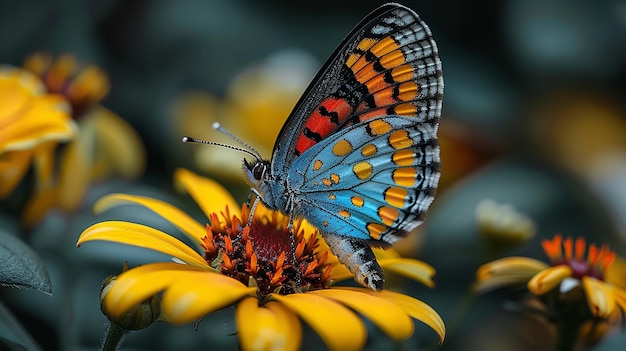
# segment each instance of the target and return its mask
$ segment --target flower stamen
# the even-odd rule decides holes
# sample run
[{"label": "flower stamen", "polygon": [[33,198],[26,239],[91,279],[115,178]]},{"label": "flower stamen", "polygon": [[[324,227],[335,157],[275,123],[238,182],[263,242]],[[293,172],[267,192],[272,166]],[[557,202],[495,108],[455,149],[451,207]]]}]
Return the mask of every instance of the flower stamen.
[{"label": "flower stamen", "polygon": [[[570,236],[563,241],[560,235],[556,235],[552,240],[544,240],[542,243],[544,250],[551,260],[554,266],[562,265],[566,265],[572,268],[572,277],[578,279],[582,279],[582,277],[587,276],[600,280],[604,280],[604,275],[615,259],[615,253],[610,250],[606,244],[602,245],[600,249],[594,244],[590,244],[587,249],[586,239],[579,237],[574,241]],[[585,260],[585,253],[588,254]]]}]

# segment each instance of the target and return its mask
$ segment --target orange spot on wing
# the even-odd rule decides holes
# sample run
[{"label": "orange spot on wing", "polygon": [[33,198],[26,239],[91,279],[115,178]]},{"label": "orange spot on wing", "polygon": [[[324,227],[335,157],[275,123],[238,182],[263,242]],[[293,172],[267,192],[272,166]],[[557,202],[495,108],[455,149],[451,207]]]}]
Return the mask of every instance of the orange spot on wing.
[{"label": "orange spot on wing", "polygon": [[375,120],[370,122],[368,126],[369,126],[372,135],[381,135],[387,133],[391,131],[392,127],[389,123],[381,120]]},{"label": "orange spot on wing", "polygon": [[392,70],[392,76],[396,82],[400,82],[409,81],[413,79],[414,75],[414,70],[412,66],[408,65],[400,65],[402,66],[394,67]]},{"label": "orange spot on wing", "polygon": [[400,84],[399,89],[398,99],[402,101],[409,101],[413,100],[418,97],[418,94],[419,88],[415,82],[409,81],[411,82],[407,82]]},{"label": "orange spot on wing", "polygon": [[381,219],[382,222],[388,226],[394,225],[393,224],[398,217],[399,213],[397,209],[389,207],[383,206],[378,209],[378,214]]},{"label": "orange spot on wing", "polygon": [[340,157],[346,155],[352,151],[352,146],[349,141],[345,139],[340,139],[342,140],[337,141],[333,147],[332,150],[333,154]]},{"label": "orange spot on wing", "polygon": [[394,170],[392,174],[392,178],[395,183],[401,186],[408,187],[412,187],[415,182],[417,174],[417,170],[413,168],[408,167],[399,168]]},{"label": "orange spot on wing", "polygon": [[404,149],[414,145],[414,141],[410,138],[406,130],[396,130],[391,133],[388,139],[389,144],[396,149]]},{"label": "orange spot on wing", "polygon": [[364,200],[362,197],[356,196],[352,196],[351,199],[351,201],[354,206],[361,207],[364,205]]},{"label": "orange spot on wing", "polygon": [[353,70],[357,68],[353,68],[356,62],[358,62],[361,57],[361,55],[360,55],[353,53],[349,55],[345,63],[347,67],[348,66],[349,67]]},{"label": "orange spot on wing", "polygon": [[[348,59],[346,60],[346,64],[353,72],[357,72],[361,70],[368,62],[362,54],[356,52],[349,55]],[[377,43],[377,40],[370,38],[363,38],[357,46],[357,49],[364,52],[369,50],[373,45]]]},{"label": "orange spot on wing", "polygon": [[418,96],[418,92],[419,88],[415,83],[411,82],[401,83],[399,86],[390,86],[372,93],[376,106],[381,107],[392,105],[394,105],[399,102],[411,101],[415,100]]},{"label": "orange spot on wing", "polygon": [[380,90],[389,85],[388,83],[384,81],[384,75],[374,70],[373,66],[370,64],[368,66],[372,66],[367,68],[362,70],[355,75],[358,81],[366,85],[368,89],[368,91],[373,92]]},{"label": "orange spot on wing", "polygon": [[342,210],[338,211],[338,214],[343,217],[345,218],[349,218],[351,214],[350,213],[349,211],[345,210]]},{"label": "orange spot on wing", "polygon": [[367,157],[375,155],[377,151],[377,147],[373,144],[366,144],[361,150],[361,152],[362,156]]},{"label": "orange spot on wing", "polygon": [[315,160],[313,166],[313,170],[317,171],[318,170],[323,166],[323,162],[322,161],[318,159],[319,160]]},{"label": "orange spot on wing", "polygon": [[385,190],[384,195],[385,201],[392,206],[400,208],[404,207],[406,200],[408,196],[408,190],[403,188],[395,187],[390,187]]},{"label": "orange spot on wing", "polygon": [[355,164],[353,167],[353,171],[358,178],[362,180],[364,180],[370,177],[373,171],[373,166],[368,162],[362,162]]},{"label": "orange spot on wing", "polygon": [[384,56],[380,58],[380,64],[387,69],[390,69],[401,65],[405,63],[405,57],[401,50],[396,50],[394,51],[389,53]]},{"label": "orange spot on wing", "polygon": [[378,43],[378,40],[372,38],[368,38],[366,37],[361,40],[357,46],[358,49],[363,51],[367,51],[371,48],[376,44]]},{"label": "orange spot on wing", "polygon": [[370,238],[371,237],[378,240],[383,232],[386,231],[387,227],[381,224],[377,223],[368,223],[366,227],[368,230]]},{"label": "orange spot on wing", "polygon": [[396,164],[402,166],[410,166],[415,162],[415,158],[413,150],[409,149],[405,149],[394,152],[392,156],[392,161]]},{"label": "orange spot on wing", "polygon": [[370,51],[376,56],[381,57],[399,48],[398,44],[397,44],[393,38],[388,36],[378,41],[375,45],[371,47]]},{"label": "orange spot on wing", "polygon": [[394,107],[394,112],[399,115],[406,116],[415,116],[417,113],[417,108],[413,105],[408,103],[404,103],[398,105]]}]

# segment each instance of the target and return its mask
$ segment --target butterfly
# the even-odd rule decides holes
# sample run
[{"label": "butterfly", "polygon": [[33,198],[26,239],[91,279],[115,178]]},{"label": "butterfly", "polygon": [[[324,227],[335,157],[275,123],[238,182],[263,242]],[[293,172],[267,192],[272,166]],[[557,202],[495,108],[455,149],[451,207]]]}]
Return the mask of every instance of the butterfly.
[{"label": "butterfly", "polygon": [[253,150],[254,161],[243,160],[244,173],[257,199],[270,209],[282,212],[293,218],[303,218],[316,227],[334,254],[354,275],[355,282],[375,290],[383,290],[384,275],[370,247],[388,247],[420,225],[433,199],[440,176],[440,159],[437,132],[442,107],[443,85],[442,69],[436,44],[429,28],[411,9],[399,4],[390,3],[381,6],[365,17],[347,36],[323,66],[298,102],[279,133],[270,160],[263,159]]}]

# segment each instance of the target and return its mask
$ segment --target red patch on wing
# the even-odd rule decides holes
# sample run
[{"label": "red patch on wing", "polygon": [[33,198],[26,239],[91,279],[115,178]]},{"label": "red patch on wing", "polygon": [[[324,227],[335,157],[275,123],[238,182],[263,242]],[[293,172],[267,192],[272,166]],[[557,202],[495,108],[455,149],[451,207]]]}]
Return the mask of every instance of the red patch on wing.
[{"label": "red patch on wing", "polygon": [[323,139],[330,135],[352,114],[353,110],[349,103],[344,99],[338,99],[333,97],[329,97],[322,101],[318,107],[314,109],[313,113],[308,118],[301,133],[297,139],[295,148],[297,153],[301,154]]}]

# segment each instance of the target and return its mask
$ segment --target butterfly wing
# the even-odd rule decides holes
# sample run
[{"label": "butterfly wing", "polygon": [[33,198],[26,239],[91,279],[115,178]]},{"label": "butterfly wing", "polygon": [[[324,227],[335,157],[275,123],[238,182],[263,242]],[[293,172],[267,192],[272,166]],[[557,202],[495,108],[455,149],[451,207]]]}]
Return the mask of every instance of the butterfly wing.
[{"label": "butterfly wing", "polygon": [[273,174],[284,174],[302,153],[331,135],[349,126],[383,115],[399,115],[413,118],[417,122],[429,124],[436,131],[441,111],[441,102],[443,91],[443,78],[437,48],[427,25],[410,9],[398,4],[386,4],[373,11],[359,23],[345,39],[327,61],[299,101],[280,132],[274,147],[271,168]]},{"label": "butterfly wing", "polygon": [[440,175],[439,147],[434,128],[427,124],[417,123],[413,118],[394,115],[379,117],[349,127],[341,133],[333,135],[317,144],[296,160],[289,175],[292,188],[298,189],[295,199],[297,211],[324,233],[338,234],[369,242],[379,246],[392,243],[418,226],[433,199]]}]

